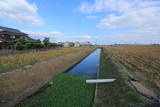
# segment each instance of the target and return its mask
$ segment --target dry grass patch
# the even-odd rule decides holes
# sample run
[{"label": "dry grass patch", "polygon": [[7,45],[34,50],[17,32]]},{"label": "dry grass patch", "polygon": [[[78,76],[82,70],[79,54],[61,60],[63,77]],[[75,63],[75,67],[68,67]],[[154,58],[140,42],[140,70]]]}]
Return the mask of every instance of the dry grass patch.
[{"label": "dry grass patch", "polygon": [[8,70],[15,69],[15,68],[29,64],[35,63],[41,61],[45,60],[59,56],[74,52],[79,51],[85,49],[83,48],[60,48],[62,49],[50,50],[48,51],[34,52],[19,54],[10,55],[6,56],[0,56],[0,72],[5,71],[3,70]]},{"label": "dry grass patch", "polygon": [[160,88],[160,54],[159,56],[160,50],[160,46],[108,46],[104,48],[114,57],[115,61],[116,60],[129,69],[129,73],[133,75],[134,77],[135,78],[139,80],[144,82],[144,84],[149,86],[150,87],[157,89],[157,92]]}]

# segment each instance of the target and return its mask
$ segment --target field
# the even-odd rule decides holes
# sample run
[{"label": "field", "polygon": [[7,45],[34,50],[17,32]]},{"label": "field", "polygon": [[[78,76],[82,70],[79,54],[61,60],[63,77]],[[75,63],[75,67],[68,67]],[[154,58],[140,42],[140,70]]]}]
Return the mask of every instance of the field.
[{"label": "field", "polygon": [[[105,49],[103,49],[101,55],[100,66],[100,70],[98,78],[102,79],[107,78],[114,78],[117,80],[114,82],[102,84],[98,84],[97,87],[97,92],[96,97],[94,103],[95,107],[133,107],[142,107],[146,104],[139,98],[138,92],[137,94],[136,91],[130,87],[126,81],[127,81],[121,73],[120,71],[119,73],[119,67],[116,66],[112,59],[107,56],[109,56],[107,50]],[[109,58],[106,58],[107,57]]]},{"label": "field", "polygon": [[[82,59],[88,54],[95,49],[94,47],[78,48],[66,48],[55,50],[50,51],[46,51],[48,55],[44,58],[45,54],[40,52],[36,53],[28,53],[33,55],[38,59],[33,61],[34,63],[39,61],[48,60],[48,61],[42,63],[38,63],[28,68],[23,69],[19,69],[15,72],[9,72],[0,76],[0,95],[0,105],[6,104],[10,102],[14,103],[21,99],[23,99],[30,95],[33,95],[16,106],[18,107],[39,106],[55,106],[78,107],[86,107],[94,105],[94,107],[107,107],[105,106],[114,107],[148,107],[152,106],[157,105],[156,99],[160,99],[160,55],[159,57],[160,50],[160,46],[103,46],[100,61],[100,69],[99,74],[97,78],[103,79],[106,78],[114,78],[117,80],[113,83],[97,84],[95,97],[94,99],[95,85],[91,84],[86,84],[85,81],[87,79],[71,75],[64,74],[62,73]],[[20,68],[23,64],[20,63],[16,64],[12,63],[11,65],[3,66],[2,70],[7,70],[16,66]],[[149,98],[141,94],[141,92],[148,96],[153,98]],[[32,94],[40,88],[41,88],[36,94]],[[29,59],[25,65],[31,63]],[[24,54],[17,54],[17,56],[26,55]],[[26,56],[26,58],[33,58],[30,56]],[[10,57],[8,56],[1,56],[4,57]],[[40,55],[37,53],[41,53]]]},{"label": "field", "polygon": [[129,70],[127,72],[128,76],[129,76],[137,80],[142,82],[145,85],[150,88],[154,91],[155,91],[158,97],[159,97],[160,83],[160,46],[107,46],[105,48],[112,58],[113,59],[118,62],[126,68]]},{"label": "field", "polygon": [[11,70],[25,65],[30,64],[31,64],[45,60],[46,60],[57,57],[58,56],[60,56],[70,53],[82,50],[83,49],[85,48],[60,48],[60,49],[45,51],[37,52],[33,52],[27,53],[17,54],[5,56],[0,56],[0,72],[2,72],[6,70]]}]

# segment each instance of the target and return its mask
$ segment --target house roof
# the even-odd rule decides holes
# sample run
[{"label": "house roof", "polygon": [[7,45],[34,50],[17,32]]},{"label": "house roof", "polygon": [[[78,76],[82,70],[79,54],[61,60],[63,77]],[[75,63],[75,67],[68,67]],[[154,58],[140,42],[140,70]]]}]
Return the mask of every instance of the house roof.
[{"label": "house roof", "polygon": [[[5,33],[9,34],[20,35],[22,35],[30,41],[36,41],[38,40],[32,39],[32,38],[27,35],[29,34],[24,33],[19,30],[11,28],[0,26],[0,34],[7,34]],[[2,40],[1,37],[0,40]]]},{"label": "house roof", "polygon": [[20,31],[16,29],[4,27],[2,26],[0,26],[0,33],[13,33],[19,35],[19,34],[23,35],[27,35],[27,34]]}]

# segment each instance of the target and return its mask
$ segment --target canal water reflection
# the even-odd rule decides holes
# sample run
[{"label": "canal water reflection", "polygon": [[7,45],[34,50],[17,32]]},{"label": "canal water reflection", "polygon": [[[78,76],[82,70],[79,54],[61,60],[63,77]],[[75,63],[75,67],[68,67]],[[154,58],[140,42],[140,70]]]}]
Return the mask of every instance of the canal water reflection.
[{"label": "canal water reflection", "polygon": [[97,49],[88,56],[84,59],[78,64],[67,72],[69,74],[73,74],[83,77],[92,78],[96,78],[97,76],[98,71],[99,73],[99,69],[100,57],[101,49]]}]

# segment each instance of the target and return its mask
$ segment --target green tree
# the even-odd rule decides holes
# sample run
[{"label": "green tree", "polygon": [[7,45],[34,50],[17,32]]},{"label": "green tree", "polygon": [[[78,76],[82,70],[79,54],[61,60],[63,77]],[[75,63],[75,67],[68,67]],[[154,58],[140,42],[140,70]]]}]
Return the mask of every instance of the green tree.
[{"label": "green tree", "polygon": [[50,42],[49,38],[47,38],[45,37],[43,41],[43,45],[44,43],[45,47],[48,47],[49,46],[49,42]]}]

